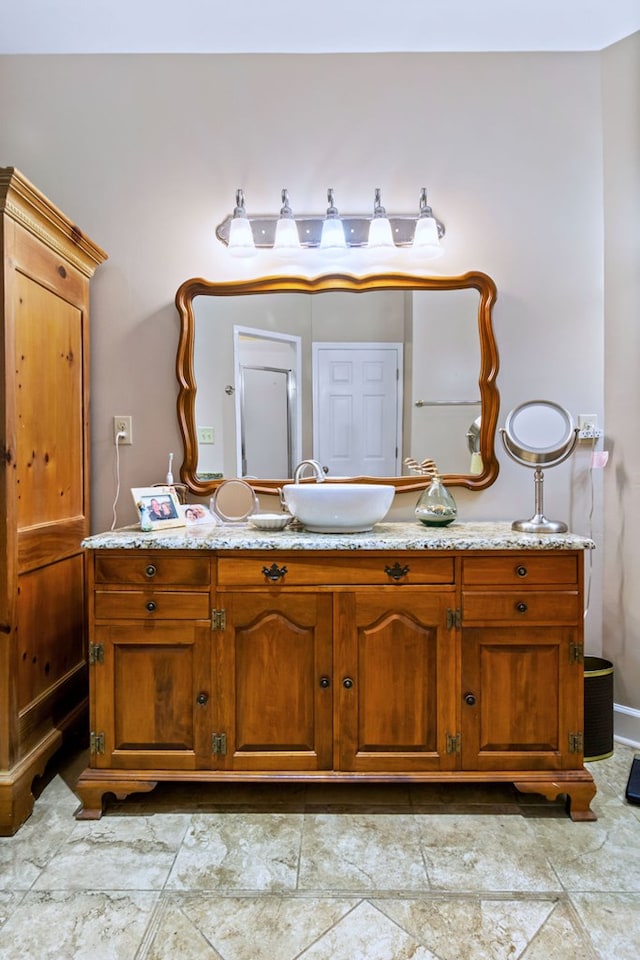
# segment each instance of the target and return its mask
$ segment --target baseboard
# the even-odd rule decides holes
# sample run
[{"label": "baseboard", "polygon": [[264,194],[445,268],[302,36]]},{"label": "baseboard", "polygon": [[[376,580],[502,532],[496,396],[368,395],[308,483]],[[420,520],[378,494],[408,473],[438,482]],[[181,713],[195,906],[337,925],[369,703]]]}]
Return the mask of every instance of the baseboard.
[{"label": "baseboard", "polygon": [[619,704],[614,704],[614,736],[616,741],[636,748],[640,749],[640,710],[629,707]]}]

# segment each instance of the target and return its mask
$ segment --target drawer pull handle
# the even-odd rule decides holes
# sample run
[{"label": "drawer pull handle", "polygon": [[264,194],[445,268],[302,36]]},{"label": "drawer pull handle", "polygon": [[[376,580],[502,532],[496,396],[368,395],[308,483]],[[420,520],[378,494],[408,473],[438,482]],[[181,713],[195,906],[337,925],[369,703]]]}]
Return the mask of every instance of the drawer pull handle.
[{"label": "drawer pull handle", "polygon": [[345,677],[342,682],[345,689],[351,689],[353,686],[353,680],[349,677]]},{"label": "drawer pull handle", "polygon": [[410,569],[408,565],[402,566],[402,568],[397,560],[393,567],[385,566],[384,571],[388,576],[397,582],[408,574]]},{"label": "drawer pull handle", "polygon": [[200,692],[197,697],[197,701],[198,705],[204,705],[208,702],[209,696],[206,692]]},{"label": "drawer pull handle", "polygon": [[527,568],[523,565],[517,566],[515,571],[517,576],[520,578],[523,578],[527,576],[528,572]]},{"label": "drawer pull handle", "polygon": [[325,689],[329,687],[330,685],[330,678],[327,676],[322,676],[320,679],[319,684],[321,688]]},{"label": "drawer pull handle", "polygon": [[262,572],[263,574],[269,581],[276,582],[285,576],[287,572],[287,566],[280,567],[279,568],[275,562],[269,568],[263,565]]},{"label": "drawer pull handle", "polygon": [[157,573],[157,567],[153,564],[148,564],[145,569],[145,575],[150,579],[154,577]]},{"label": "drawer pull handle", "polygon": [[467,693],[464,697],[464,702],[469,706],[474,706],[476,703],[476,696],[471,693]]},{"label": "drawer pull handle", "polygon": [[526,603],[522,601],[521,601],[516,604],[516,609],[519,613],[523,614],[527,612],[528,607]]},{"label": "drawer pull handle", "polygon": [[151,600],[149,601],[148,601],[146,605],[146,609],[151,613],[155,612],[157,606],[155,602],[156,601]]}]

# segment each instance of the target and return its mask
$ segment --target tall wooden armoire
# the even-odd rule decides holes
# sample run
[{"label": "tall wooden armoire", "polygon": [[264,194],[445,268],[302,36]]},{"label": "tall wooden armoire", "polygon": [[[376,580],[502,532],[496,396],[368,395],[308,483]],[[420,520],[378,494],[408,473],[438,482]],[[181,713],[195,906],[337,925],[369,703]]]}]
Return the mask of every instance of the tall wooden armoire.
[{"label": "tall wooden armoire", "polygon": [[89,482],[89,280],[106,255],[14,168],[0,168],[0,682],[0,835],[12,835],[33,810],[32,784],[70,731],[84,724],[88,706],[87,657],[85,623],[84,558],[79,544],[88,531]]}]

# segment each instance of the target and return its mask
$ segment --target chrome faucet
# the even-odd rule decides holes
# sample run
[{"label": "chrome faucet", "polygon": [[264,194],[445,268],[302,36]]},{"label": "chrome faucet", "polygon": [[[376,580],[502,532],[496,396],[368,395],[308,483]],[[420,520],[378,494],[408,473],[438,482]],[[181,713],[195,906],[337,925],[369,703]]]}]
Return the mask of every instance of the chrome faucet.
[{"label": "chrome faucet", "polygon": [[307,467],[311,467],[313,469],[317,483],[325,482],[325,473],[323,467],[317,460],[311,459],[302,460],[296,467],[294,474],[294,482],[299,483]]}]

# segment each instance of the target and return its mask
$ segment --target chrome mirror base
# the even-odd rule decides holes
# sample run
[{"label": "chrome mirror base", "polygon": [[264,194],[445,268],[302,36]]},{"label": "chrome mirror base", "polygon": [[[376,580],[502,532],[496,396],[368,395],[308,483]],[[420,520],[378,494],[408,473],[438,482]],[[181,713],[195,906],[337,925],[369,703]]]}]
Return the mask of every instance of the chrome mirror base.
[{"label": "chrome mirror base", "polygon": [[551,534],[564,533],[568,531],[568,527],[566,523],[559,521],[550,521],[542,514],[535,514],[530,520],[517,520],[512,523],[512,530],[532,534]]}]

